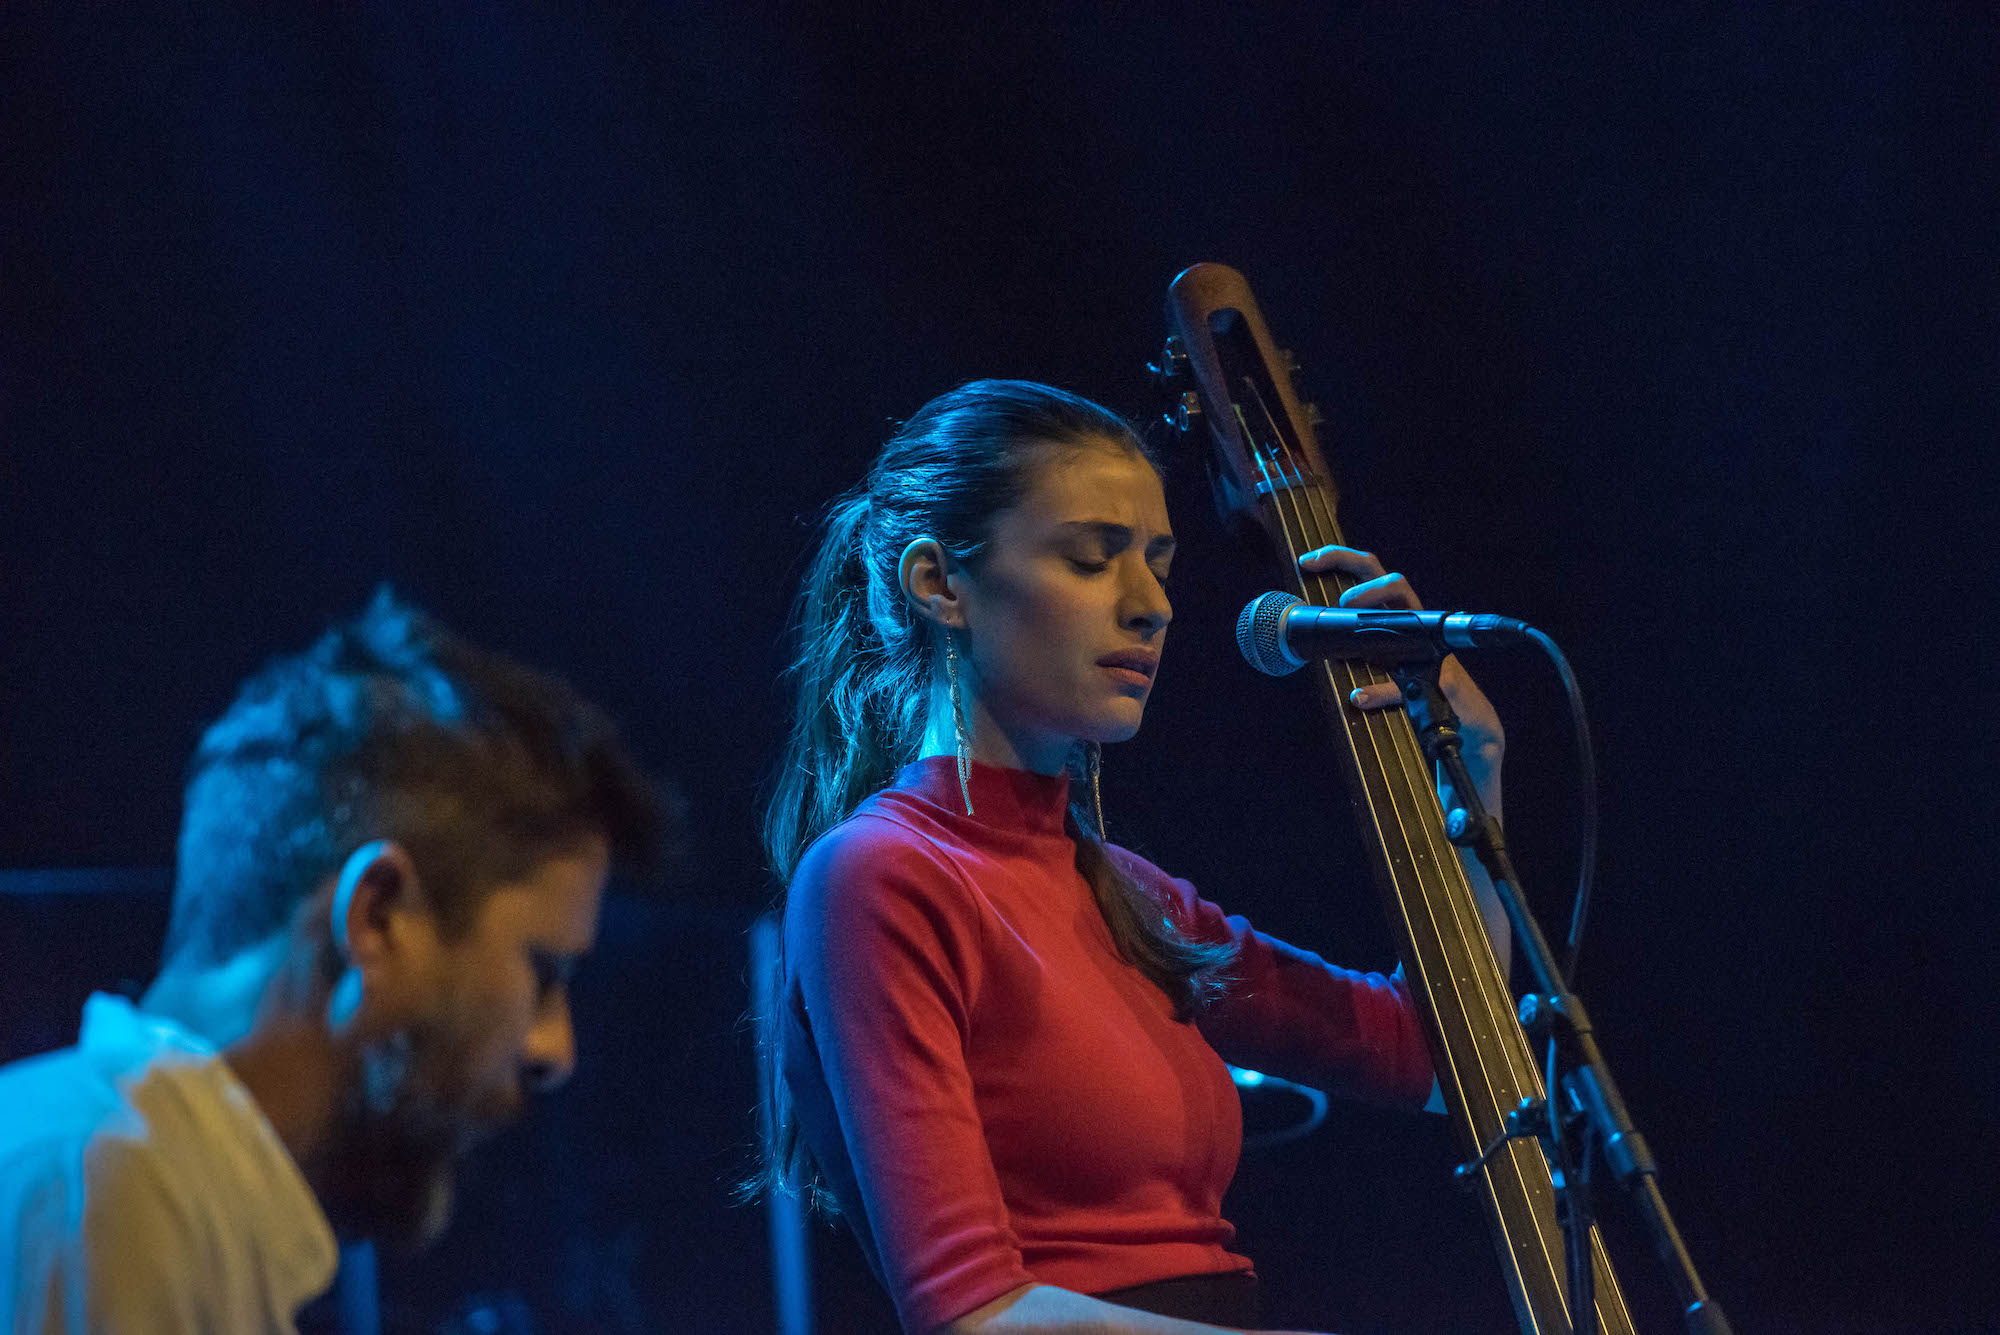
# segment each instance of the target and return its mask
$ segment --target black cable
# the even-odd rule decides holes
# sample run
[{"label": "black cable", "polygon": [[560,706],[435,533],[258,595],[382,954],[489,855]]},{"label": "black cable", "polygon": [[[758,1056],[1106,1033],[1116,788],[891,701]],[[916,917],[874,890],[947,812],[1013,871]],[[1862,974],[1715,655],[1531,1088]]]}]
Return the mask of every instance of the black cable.
[{"label": "black cable", "polygon": [[1554,663],[1569,701],[1579,772],[1579,821],[1581,829],[1578,880],[1563,970],[1564,976],[1573,986],[1594,883],[1598,854],[1599,830],[1598,785],[1594,749],[1580,687],[1569,662],[1551,637],[1536,628],[1526,627],[1526,633]]},{"label": "black cable", "polygon": [[1559,1206],[1565,1239],[1565,1264],[1573,1335],[1595,1335],[1598,1330],[1590,1216],[1584,1207],[1589,1181],[1588,1157],[1592,1148],[1587,1121],[1583,1129],[1581,1154],[1573,1154],[1564,1137],[1564,1115],[1559,1078],[1558,1039],[1552,1034],[1547,1044],[1545,1072],[1545,1106],[1550,1138],[1550,1168],[1560,1175]]}]

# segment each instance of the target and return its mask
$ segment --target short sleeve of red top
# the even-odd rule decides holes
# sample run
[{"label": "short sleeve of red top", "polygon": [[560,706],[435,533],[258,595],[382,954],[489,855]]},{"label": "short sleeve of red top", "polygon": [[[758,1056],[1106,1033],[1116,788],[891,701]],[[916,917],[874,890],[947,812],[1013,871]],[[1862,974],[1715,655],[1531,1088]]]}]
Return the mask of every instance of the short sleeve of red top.
[{"label": "short sleeve of red top", "polygon": [[1114,847],[1112,854],[1192,936],[1235,943],[1239,953],[1229,994],[1194,1026],[1174,1020],[1168,997],[1117,955],[1063,828],[1067,781],[981,765],[973,768],[974,816],[965,816],[952,760],[921,760],[812,848],[793,876],[785,917],[785,1020],[780,1058],[806,1142],[909,1332],[928,1332],[1030,1281],[1093,1294],[1170,1277],[1249,1269],[1219,1208],[1241,1150],[1240,1104],[1222,1058],[1349,1095],[1418,1107],[1433,1080],[1414,1005],[1400,980],[1346,971],[1258,932],[1135,855]]}]

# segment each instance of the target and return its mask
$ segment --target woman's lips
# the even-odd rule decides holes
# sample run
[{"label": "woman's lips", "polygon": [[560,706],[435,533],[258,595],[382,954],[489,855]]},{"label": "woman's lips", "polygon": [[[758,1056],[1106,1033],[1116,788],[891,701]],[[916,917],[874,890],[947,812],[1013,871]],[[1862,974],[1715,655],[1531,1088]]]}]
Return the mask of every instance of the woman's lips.
[{"label": "woman's lips", "polygon": [[1149,688],[1157,671],[1159,660],[1157,655],[1140,651],[1127,651],[1105,655],[1098,660],[1098,665],[1104,669],[1116,680],[1124,685],[1142,688]]}]

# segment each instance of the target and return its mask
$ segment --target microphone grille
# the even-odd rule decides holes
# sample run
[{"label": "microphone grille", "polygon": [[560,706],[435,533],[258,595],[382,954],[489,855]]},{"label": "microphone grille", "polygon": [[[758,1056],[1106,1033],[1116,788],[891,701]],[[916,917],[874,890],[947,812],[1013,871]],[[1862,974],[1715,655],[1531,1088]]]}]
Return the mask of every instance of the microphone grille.
[{"label": "microphone grille", "polygon": [[1282,618],[1290,608],[1301,604],[1301,599],[1281,591],[1272,591],[1255,598],[1241,610],[1236,627],[1237,642],[1244,659],[1258,672],[1272,676],[1288,675],[1304,665],[1286,653],[1282,635]]}]

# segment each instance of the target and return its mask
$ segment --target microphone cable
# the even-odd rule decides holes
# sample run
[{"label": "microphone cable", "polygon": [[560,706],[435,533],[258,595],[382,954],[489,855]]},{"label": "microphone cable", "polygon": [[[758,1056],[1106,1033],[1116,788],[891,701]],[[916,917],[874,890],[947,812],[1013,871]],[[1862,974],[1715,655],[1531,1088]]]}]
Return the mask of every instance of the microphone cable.
[{"label": "microphone cable", "polygon": [[1578,680],[1568,660],[1551,636],[1529,625],[1524,632],[1551,659],[1565,690],[1570,710],[1579,776],[1579,822],[1580,830],[1578,878],[1563,966],[1564,980],[1573,986],[1595,879],[1599,841],[1599,793],[1593,741]]}]

